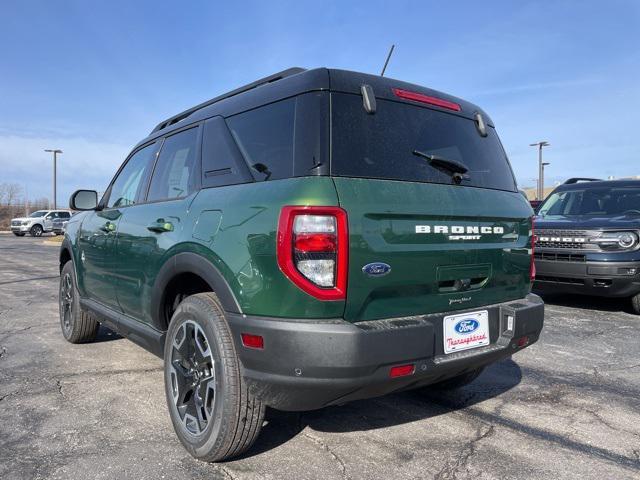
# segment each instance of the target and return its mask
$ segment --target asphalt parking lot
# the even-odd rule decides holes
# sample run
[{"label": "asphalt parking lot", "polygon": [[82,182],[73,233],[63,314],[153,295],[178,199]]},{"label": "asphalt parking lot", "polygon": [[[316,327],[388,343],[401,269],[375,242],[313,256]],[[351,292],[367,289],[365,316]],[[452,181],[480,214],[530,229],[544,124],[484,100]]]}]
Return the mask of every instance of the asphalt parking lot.
[{"label": "asphalt parking lot", "polygon": [[0,479],[64,478],[158,479],[162,478],[301,479],[390,479],[425,478],[438,480],[471,478],[494,479],[640,479],[640,319],[627,312],[626,302],[572,297],[547,298],[546,326],[539,343],[486,370],[473,384],[454,393],[403,393],[302,414],[269,412],[265,428],[253,449],[241,459],[215,466],[192,460],[175,437],[165,405],[161,360],[103,328],[96,344],[69,345],[59,333],[57,247],[43,244],[43,239],[0,235]]}]

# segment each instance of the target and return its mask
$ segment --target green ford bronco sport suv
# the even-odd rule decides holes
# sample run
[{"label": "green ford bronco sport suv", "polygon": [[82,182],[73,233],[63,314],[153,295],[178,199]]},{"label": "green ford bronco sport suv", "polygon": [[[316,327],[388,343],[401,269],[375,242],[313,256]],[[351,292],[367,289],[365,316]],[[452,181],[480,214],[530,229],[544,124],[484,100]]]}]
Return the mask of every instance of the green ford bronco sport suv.
[{"label": "green ford bronco sport suv", "polygon": [[544,307],[540,298],[530,293],[532,274],[532,209],[517,189],[514,176],[490,118],[476,106],[443,93],[384,77],[323,68],[311,70],[291,69],[225,94],[163,121],[132,150],[99,202],[95,191],[79,190],[70,198],[71,209],[86,210],[70,219],[60,253],[60,313],[63,336],[72,343],[91,341],[102,323],[164,359],[166,401],[175,430],[186,449],[196,458],[219,462],[249,449],[261,430],[266,406],[283,410],[308,410],[435,384],[450,388],[471,382],[483,368],[537,341],[542,330]]}]

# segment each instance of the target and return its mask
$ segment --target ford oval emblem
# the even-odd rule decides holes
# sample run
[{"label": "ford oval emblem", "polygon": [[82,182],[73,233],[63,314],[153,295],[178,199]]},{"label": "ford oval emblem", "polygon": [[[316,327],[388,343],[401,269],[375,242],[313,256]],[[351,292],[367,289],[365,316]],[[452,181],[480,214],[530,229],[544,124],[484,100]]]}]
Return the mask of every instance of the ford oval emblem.
[{"label": "ford oval emblem", "polygon": [[455,331],[460,334],[469,334],[473,332],[479,328],[479,322],[474,319],[465,319],[458,321],[454,327]]},{"label": "ford oval emblem", "polygon": [[391,270],[391,266],[385,263],[381,262],[373,262],[375,263],[370,263],[366,265],[362,268],[363,273],[369,276],[373,277],[377,277],[387,275]]}]

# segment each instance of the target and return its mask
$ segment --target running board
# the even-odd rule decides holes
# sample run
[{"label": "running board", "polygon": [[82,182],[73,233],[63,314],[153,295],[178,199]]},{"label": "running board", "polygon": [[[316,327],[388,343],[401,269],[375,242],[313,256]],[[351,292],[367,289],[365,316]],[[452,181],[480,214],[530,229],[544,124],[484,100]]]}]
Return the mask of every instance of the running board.
[{"label": "running board", "polygon": [[80,304],[82,309],[90,313],[98,322],[103,323],[112,330],[132,341],[146,350],[163,359],[166,332],[159,331],[148,325],[143,323],[103,305],[93,300],[89,299],[80,298]]}]

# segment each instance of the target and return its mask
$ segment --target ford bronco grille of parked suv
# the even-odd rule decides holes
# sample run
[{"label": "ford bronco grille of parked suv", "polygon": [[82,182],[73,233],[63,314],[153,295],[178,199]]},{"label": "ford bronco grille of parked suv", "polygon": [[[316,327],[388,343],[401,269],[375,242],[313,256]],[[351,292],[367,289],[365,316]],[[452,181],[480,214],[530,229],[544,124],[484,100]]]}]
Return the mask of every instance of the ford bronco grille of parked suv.
[{"label": "ford bronco grille of parked suv", "polygon": [[569,181],[555,189],[540,208],[536,222],[535,258],[537,273],[535,287],[542,291],[564,292],[611,297],[629,297],[634,312],[640,315],[640,181],[597,181],[588,178],[586,182]]},{"label": "ford bronco grille of parked suv", "polygon": [[262,426],[265,408],[307,410],[429,385],[452,388],[472,381],[486,365],[509,356],[537,340],[543,326],[543,303],[531,290],[532,209],[518,190],[509,164],[490,118],[474,105],[442,93],[379,76],[330,69],[290,69],[211,100],[160,123],[129,155],[98,204],[96,191],[80,190],[71,197],[71,208],[85,211],[69,219],[60,255],[60,313],[63,336],[73,343],[92,340],[101,322],[164,359],[166,399],[175,431],[186,449],[195,457],[213,462],[237,455],[251,446]]}]

